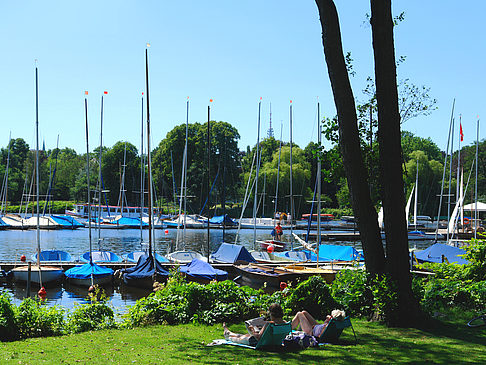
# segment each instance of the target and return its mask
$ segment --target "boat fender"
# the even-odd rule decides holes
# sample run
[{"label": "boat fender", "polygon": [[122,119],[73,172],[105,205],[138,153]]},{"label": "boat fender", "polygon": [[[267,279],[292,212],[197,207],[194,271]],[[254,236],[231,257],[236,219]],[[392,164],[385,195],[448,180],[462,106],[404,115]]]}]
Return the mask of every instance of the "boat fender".
[{"label": "boat fender", "polygon": [[46,289],[43,287],[41,287],[38,292],[38,294],[37,292],[38,296],[42,299],[45,299],[47,295]]},{"label": "boat fender", "polygon": [[273,244],[271,244],[267,246],[267,252],[269,253],[273,253],[275,248]]},{"label": "boat fender", "polygon": [[25,255],[21,255],[20,260],[21,262],[25,262],[26,260],[26,256]]}]

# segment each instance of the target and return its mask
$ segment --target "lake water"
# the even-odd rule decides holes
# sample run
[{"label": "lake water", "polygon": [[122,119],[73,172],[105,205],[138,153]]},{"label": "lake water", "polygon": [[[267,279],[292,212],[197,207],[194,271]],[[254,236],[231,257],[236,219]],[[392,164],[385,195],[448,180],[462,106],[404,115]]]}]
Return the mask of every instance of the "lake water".
[{"label": "lake water", "polygon": [[[83,228],[76,230],[40,231],[41,249],[56,249],[68,251],[74,258],[89,250],[89,239],[88,230]],[[25,255],[29,259],[36,251],[36,230],[6,230],[0,232],[0,261],[10,261],[19,260],[21,255]],[[98,234],[97,230],[92,230],[92,244],[94,250],[101,249],[111,251],[121,256],[122,254],[140,250],[140,231],[136,229],[118,230],[108,230],[101,230],[101,245],[98,244]],[[87,289],[59,284],[58,287],[47,288],[47,305],[61,305],[67,308],[72,308],[75,304],[84,302],[87,295]],[[125,312],[127,306],[134,304],[137,299],[147,295],[148,291],[134,288],[121,286],[108,289],[106,293],[109,298],[114,309],[119,313]],[[186,229],[185,247],[199,252],[206,256],[207,252],[207,229]],[[177,229],[155,230],[155,248],[157,252],[163,255],[175,249]],[[26,296],[26,287],[12,283],[0,283],[0,289],[9,293],[17,304]],[[253,249],[254,232],[251,228],[240,231],[236,242],[243,245],[249,249]],[[210,229],[210,251],[214,252],[223,240],[223,231],[219,229]],[[224,242],[235,243],[237,230],[225,230]],[[256,239],[261,240],[271,238],[269,230],[256,230]],[[352,245],[357,249],[361,249],[361,242],[328,242],[332,244]],[[418,242],[417,248],[427,247],[431,242]],[[148,231],[143,230],[144,241],[148,242]],[[33,285],[31,293],[33,297],[38,289]],[[290,239],[290,235],[286,234],[283,239]],[[180,230],[180,238],[184,231]]]}]

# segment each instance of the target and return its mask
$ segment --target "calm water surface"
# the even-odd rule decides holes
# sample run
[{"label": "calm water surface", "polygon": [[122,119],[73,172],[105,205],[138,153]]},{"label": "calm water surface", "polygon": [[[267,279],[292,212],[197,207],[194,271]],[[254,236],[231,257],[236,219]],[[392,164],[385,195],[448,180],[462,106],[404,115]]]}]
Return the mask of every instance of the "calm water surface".
[{"label": "calm water surface", "polygon": [[[89,250],[89,237],[87,229],[40,231],[41,250],[56,249],[68,251],[74,258]],[[92,244],[94,250],[99,249],[108,250],[120,255],[134,251],[140,250],[140,231],[136,229],[114,230],[101,230],[101,238],[99,242],[97,230],[92,230]],[[29,259],[36,251],[36,231],[5,230],[0,232],[0,261],[8,261],[19,260],[21,255],[25,255]],[[58,287],[47,288],[47,305],[60,305],[69,309],[77,303],[84,303],[87,295],[87,289],[59,284]],[[137,299],[147,295],[148,291],[134,288],[121,286],[108,289],[106,293],[117,313],[124,313],[128,305],[133,305]],[[177,232],[176,228],[167,230],[155,230],[155,248],[158,253],[164,255],[171,251],[175,250]],[[207,252],[207,229],[186,229],[185,248],[195,250],[206,256]],[[254,232],[250,229],[241,230],[236,240],[237,230],[226,230],[224,238],[225,242],[242,244],[249,249],[253,249]],[[17,305],[26,296],[26,287],[12,283],[0,283],[0,290],[8,292],[12,297]],[[223,231],[219,229],[210,229],[210,251],[214,252],[223,240]],[[269,230],[256,230],[256,239],[267,239],[271,238]],[[361,242],[328,242],[332,244],[353,245],[356,249],[361,249]],[[417,242],[417,248],[424,248],[429,246],[431,242]],[[148,242],[148,231],[143,231],[143,240]],[[183,247],[181,229],[179,243],[179,249]],[[38,288],[33,286],[31,295],[35,295]],[[286,234],[283,239],[290,239],[290,235]]]}]

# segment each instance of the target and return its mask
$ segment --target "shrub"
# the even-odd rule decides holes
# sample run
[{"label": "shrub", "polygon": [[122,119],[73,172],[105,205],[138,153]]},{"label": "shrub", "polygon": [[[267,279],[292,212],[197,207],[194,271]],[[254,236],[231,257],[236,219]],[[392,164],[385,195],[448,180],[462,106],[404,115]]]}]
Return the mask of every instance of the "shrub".
[{"label": "shrub", "polygon": [[482,240],[472,239],[467,247],[465,247],[466,253],[463,257],[471,263],[465,265],[465,273],[469,279],[477,281],[486,280],[486,240]]},{"label": "shrub", "polygon": [[145,298],[138,300],[134,306],[130,307],[125,317],[124,326],[136,326],[160,323],[175,324],[193,322],[207,324],[226,321],[230,323],[257,316],[265,309],[261,308],[267,305],[268,296],[259,291],[246,287],[238,287],[233,281],[213,282],[206,285],[202,285],[192,282],[187,282],[176,275],[175,277],[171,278],[154,293]]},{"label": "shrub", "polygon": [[57,306],[48,307],[39,299],[25,298],[16,309],[16,319],[18,331],[18,336],[21,338],[40,337],[56,335],[59,335],[63,333],[65,324],[64,315],[65,314],[64,309]]},{"label": "shrub", "polygon": [[4,292],[0,294],[0,341],[13,340],[17,338],[17,332],[18,332],[16,323],[14,306],[12,305],[10,297]]},{"label": "shrub", "polygon": [[295,289],[291,294],[286,304],[293,312],[304,310],[308,311],[315,319],[325,319],[328,314],[334,309],[338,307],[337,303],[331,295],[329,287],[323,278],[319,276],[313,276],[307,280],[298,284]]},{"label": "shrub", "polygon": [[67,323],[67,327],[70,332],[78,333],[93,330],[112,328],[116,328],[117,326],[114,319],[114,311],[109,305],[105,295],[97,289],[94,295],[88,298],[89,302],[81,305],[75,303],[75,308],[68,316]]},{"label": "shrub", "polygon": [[347,314],[352,315],[363,315],[367,316],[371,315],[373,306],[373,294],[368,285],[368,275],[365,270],[358,269],[354,270],[346,269],[339,272],[336,277],[331,286],[331,292],[334,299],[342,306],[346,309]]}]

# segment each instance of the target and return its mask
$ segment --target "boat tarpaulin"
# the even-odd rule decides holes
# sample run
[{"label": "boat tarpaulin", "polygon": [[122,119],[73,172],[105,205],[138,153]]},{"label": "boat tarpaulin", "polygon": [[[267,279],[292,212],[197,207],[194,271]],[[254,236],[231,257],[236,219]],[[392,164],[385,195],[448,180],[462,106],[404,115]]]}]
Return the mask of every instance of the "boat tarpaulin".
[{"label": "boat tarpaulin", "polygon": [[211,255],[211,259],[218,262],[229,263],[233,264],[239,261],[248,262],[255,262],[255,260],[251,254],[247,250],[244,246],[240,245],[226,243],[222,242],[220,246],[216,252]]},{"label": "boat tarpaulin", "polygon": [[88,263],[83,265],[74,267],[69,269],[65,272],[65,277],[73,279],[89,279],[93,274],[93,277],[98,278],[108,276],[113,274],[113,270],[109,268],[97,265],[94,263]]},{"label": "boat tarpaulin", "polygon": [[58,224],[62,226],[66,226],[74,228],[79,228],[84,227],[84,225],[77,221],[77,220],[70,216],[64,215],[51,215],[51,218]]},{"label": "boat tarpaulin", "polygon": [[[127,226],[140,227],[140,218],[122,217],[118,219],[113,221],[112,223],[123,226]],[[142,226],[148,226],[148,223],[142,221]]]},{"label": "boat tarpaulin", "polygon": [[212,224],[222,224],[224,223],[226,225],[237,225],[237,222],[230,217],[230,216],[226,214],[226,215],[215,216],[208,221]]},{"label": "boat tarpaulin", "polygon": [[442,256],[447,259],[448,263],[464,264],[468,264],[470,262],[465,259],[459,256],[466,254],[466,251],[462,249],[448,245],[439,243],[434,244],[426,249],[419,251],[414,251],[413,253],[417,260],[423,262],[428,262],[439,263],[443,262]]},{"label": "boat tarpaulin", "polygon": [[158,260],[155,259],[153,255],[142,255],[139,259],[136,266],[122,270],[123,278],[125,285],[133,281],[151,278],[155,275],[160,277],[161,276],[166,278],[169,276],[169,272],[164,269]]},{"label": "boat tarpaulin", "polygon": [[209,263],[197,259],[193,259],[188,265],[182,266],[180,267],[180,271],[185,274],[194,278],[222,281],[228,279],[228,273],[222,270],[213,268]]},{"label": "boat tarpaulin", "polygon": [[[355,248],[351,246],[329,245],[321,244],[323,245],[319,245],[319,261],[325,262],[336,261],[349,261],[362,260],[363,258]],[[317,257],[315,253],[311,251],[311,261],[316,261]]]}]

